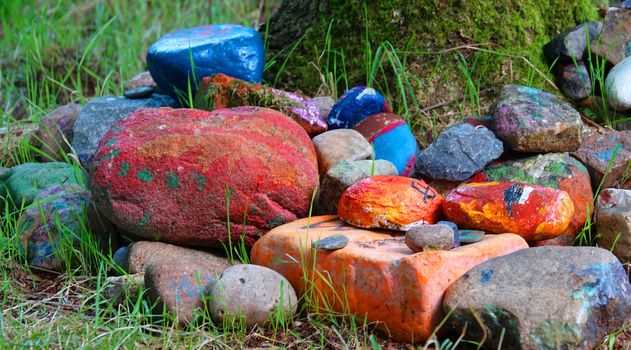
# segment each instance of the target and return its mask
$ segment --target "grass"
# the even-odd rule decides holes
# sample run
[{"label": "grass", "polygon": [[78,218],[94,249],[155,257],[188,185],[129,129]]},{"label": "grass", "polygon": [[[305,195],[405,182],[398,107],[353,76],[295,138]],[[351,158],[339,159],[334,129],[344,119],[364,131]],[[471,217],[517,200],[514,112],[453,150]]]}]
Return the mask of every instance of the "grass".
[{"label": "grass", "polygon": [[[19,244],[24,213],[29,208],[41,208],[41,204],[13,205],[6,201],[1,208],[0,231],[0,299],[3,311],[0,316],[0,348],[11,348],[226,348],[271,345],[290,348],[364,348],[405,347],[378,336],[374,325],[350,313],[345,291],[330,293],[322,288],[334,291],[330,277],[307,267],[316,265],[316,255],[301,257],[307,291],[301,299],[299,315],[292,318],[277,309],[267,328],[246,329],[241,320],[216,325],[203,313],[195,326],[177,327],[171,318],[140,295],[126,303],[115,305],[101,297],[107,276],[118,268],[111,258],[112,252],[103,252],[89,229],[85,214],[76,218],[79,229],[71,230],[57,219],[54,226],[68,237],[59,248],[63,273],[31,269]],[[174,1],[131,2],[122,0],[94,1],[79,4],[68,1],[5,0],[0,3],[0,127],[37,123],[45,114],[57,106],[70,102],[84,103],[92,96],[123,93],[125,81],[145,69],[144,55],[150,43],[162,35],[177,28],[209,23],[264,24],[275,2],[223,0],[210,2]],[[370,38],[371,28],[366,20],[363,59],[366,83],[384,93],[397,113],[403,116],[418,136],[429,142],[449,123],[467,114],[484,114],[489,110],[480,83],[485,68],[479,66],[479,58],[485,55],[502,56],[526,66],[529,71],[525,83],[549,80],[549,72],[541,72],[524,57],[486,46],[468,46],[436,52],[425,52],[396,49],[388,40],[372,46]],[[458,56],[458,70],[465,83],[463,97],[435,108],[426,108],[416,90],[425,83],[422,78],[409,74],[410,56],[431,56],[440,60],[449,55]],[[332,44],[333,21],[330,22],[322,50],[315,52],[311,63],[320,75],[320,93],[336,97],[351,86],[347,55]],[[22,138],[8,159],[0,159],[0,167],[49,157],[45,151]],[[456,335],[451,338],[432,337],[426,344],[417,344],[418,348],[453,349],[465,344],[475,347],[480,344]],[[268,58],[266,69],[281,66],[269,84],[277,85],[282,78],[281,74],[301,41],[286,49],[289,55]],[[239,242],[229,241],[225,249],[230,260],[249,263],[242,233]],[[593,87],[604,85],[604,62],[589,58]],[[595,244],[590,221],[579,239],[586,244]],[[181,99],[191,105],[193,101],[190,82],[188,91],[182,93]],[[80,166],[71,152],[62,159],[80,170]],[[26,118],[18,121],[16,102],[25,110]],[[621,329],[604,340],[607,346],[613,344]],[[229,214],[231,191],[226,187],[226,206]],[[3,154],[8,151],[9,145],[3,145]],[[438,62],[433,70],[441,70]]]}]

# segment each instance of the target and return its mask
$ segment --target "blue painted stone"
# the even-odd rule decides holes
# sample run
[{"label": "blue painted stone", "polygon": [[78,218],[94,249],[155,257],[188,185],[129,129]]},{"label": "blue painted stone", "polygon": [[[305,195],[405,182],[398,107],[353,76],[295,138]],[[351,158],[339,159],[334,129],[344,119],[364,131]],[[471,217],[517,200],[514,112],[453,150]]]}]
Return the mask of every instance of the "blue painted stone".
[{"label": "blue painted stone", "polygon": [[263,41],[257,31],[252,28],[231,24],[221,24],[182,29],[164,35],[150,47],[147,53],[147,64],[151,75],[162,91],[175,97],[181,92],[188,97],[188,85],[190,80],[193,96],[199,83],[203,77],[210,76],[217,73],[222,73],[239,79],[257,83],[261,81],[265,60]]},{"label": "blue painted stone", "polygon": [[397,169],[399,176],[410,176],[414,170],[414,166],[418,153],[418,146],[415,138],[411,130],[403,118],[391,113],[380,113],[369,116],[359,123],[353,128],[362,134],[373,146],[376,160],[389,160]]},{"label": "blue painted stone", "polygon": [[332,108],[327,118],[327,122],[330,130],[342,128],[352,128],[367,117],[371,115],[383,112],[390,112],[390,107],[384,96],[379,93],[375,89],[363,86],[358,86],[348,90],[340,97]]},{"label": "blue painted stone", "polygon": [[312,242],[312,248],[314,249],[330,251],[338,250],[344,248],[349,243],[349,239],[343,235],[334,235]]},{"label": "blue painted stone", "polygon": [[458,226],[454,223],[450,221],[446,221],[442,220],[437,223],[437,224],[441,224],[449,226],[452,230],[454,235],[454,246],[452,247],[456,248],[460,246],[460,238]]},{"label": "blue painted stone", "polygon": [[485,232],[484,231],[474,230],[459,230],[459,239],[461,244],[470,244],[475,243],[480,241],[484,238],[485,234]]},{"label": "blue painted stone", "polygon": [[114,253],[114,254],[112,258],[115,264],[116,263],[124,272],[129,272],[129,266],[128,262],[129,252],[129,246],[124,246],[120,248]]}]

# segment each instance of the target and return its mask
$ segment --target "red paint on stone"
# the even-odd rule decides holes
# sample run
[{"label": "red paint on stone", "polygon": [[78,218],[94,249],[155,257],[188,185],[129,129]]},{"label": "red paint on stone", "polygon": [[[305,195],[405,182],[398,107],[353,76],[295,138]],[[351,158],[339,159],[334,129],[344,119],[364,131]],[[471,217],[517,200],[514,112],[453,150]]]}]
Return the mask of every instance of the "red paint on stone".
[{"label": "red paint on stone", "polygon": [[[199,110],[162,108],[138,110],[115,125],[103,138],[96,153],[96,166],[91,175],[92,188],[99,211],[130,234],[148,239],[187,245],[220,247],[228,238],[227,227],[226,190],[230,193],[230,216],[232,238],[236,239],[244,233],[246,245],[252,245],[257,238],[275,226],[306,216],[318,174],[315,150],[307,134],[294,122],[281,113],[270,109],[253,107],[241,107],[208,112]],[[242,225],[246,214],[247,224]]]},{"label": "red paint on stone", "polygon": [[485,183],[472,183],[461,185],[450,193],[443,204],[443,211],[446,217],[460,227],[483,230],[488,233],[517,233],[527,240],[534,241],[555,238],[566,230],[574,213],[574,204],[566,192],[550,188],[515,182],[487,182]]},{"label": "red paint on stone", "polygon": [[379,228],[399,230],[406,230],[415,225],[435,223],[440,219],[441,214],[440,209],[444,198],[423,181],[399,176],[374,176],[358,182],[344,192],[338,204],[338,214],[341,219],[355,226],[365,228]]}]

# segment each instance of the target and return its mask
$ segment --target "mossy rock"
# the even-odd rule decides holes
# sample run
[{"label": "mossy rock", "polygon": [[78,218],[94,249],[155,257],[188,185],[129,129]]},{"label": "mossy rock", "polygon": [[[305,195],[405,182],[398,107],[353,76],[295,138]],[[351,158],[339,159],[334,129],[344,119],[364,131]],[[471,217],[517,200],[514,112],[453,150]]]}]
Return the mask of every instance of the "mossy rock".
[{"label": "mossy rock", "polygon": [[[550,76],[542,55],[542,46],[558,33],[579,23],[597,18],[597,0],[511,0],[499,2],[490,0],[470,1],[419,0],[351,1],[332,0],[296,1],[284,0],[267,27],[260,30],[268,36],[269,61],[271,65],[266,72],[265,80],[287,89],[298,89],[308,94],[315,94],[322,86],[321,73],[333,72],[333,78],[337,83],[337,95],[341,94],[347,87],[366,83],[368,70],[380,44],[389,42],[396,51],[409,76],[407,91],[413,91],[419,106],[425,107],[447,100],[462,97],[467,83],[466,72],[471,73],[474,91],[511,82],[552,90],[553,86],[545,81]],[[396,90],[400,73],[385,59],[384,70],[378,69],[373,86],[390,96],[400,113],[402,102],[410,104],[409,96],[405,102]]]}]

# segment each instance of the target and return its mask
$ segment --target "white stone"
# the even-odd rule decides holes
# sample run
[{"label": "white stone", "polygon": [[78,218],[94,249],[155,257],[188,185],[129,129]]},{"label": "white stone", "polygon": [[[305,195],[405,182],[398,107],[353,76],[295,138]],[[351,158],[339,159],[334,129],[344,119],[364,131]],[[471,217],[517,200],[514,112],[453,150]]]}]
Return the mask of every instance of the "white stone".
[{"label": "white stone", "polygon": [[622,111],[631,110],[631,56],[623,60],[610,71],[606,79],[606,88],[608,100],[610,107],[618,111]]}]

